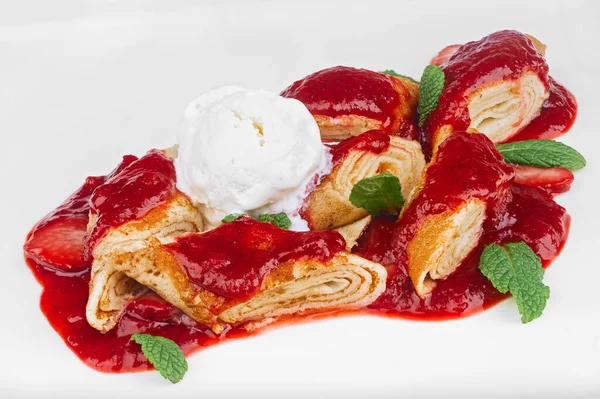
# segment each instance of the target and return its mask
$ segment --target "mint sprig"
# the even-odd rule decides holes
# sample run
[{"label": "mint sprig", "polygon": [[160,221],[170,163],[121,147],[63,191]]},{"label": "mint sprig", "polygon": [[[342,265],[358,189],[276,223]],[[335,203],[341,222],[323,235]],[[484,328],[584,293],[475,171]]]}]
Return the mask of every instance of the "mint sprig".
[{"label": "mint sprig", "polygon": [[388,173],[385,173],[363,179],[356,183],[352,189],[349,199],[354,206],[367,210],[371,215],[376,216],[384,211],[395,215],[405,202],[401,191],[401,185],[398,177]]},{"label": "mint sprig", "polygon": [[391,76],[400,77],[410,80],[415,83],[419,83],[416,80],[409,76],[400,74],[391,69],[387,69],[383,71],[380,72]]},{"label": "mint sprig", "polygon": [[233,213],[224,217],[221,222],[223,223],[227,223],[232,222],[240,218],[241,217],[246,216],[245,214],[241,213]]},{"label": "mint sprig", "polygon": [[264,222],[268,222],[280,228],[287,230],[291,227],[291,221],[286,213],[281,212],[276,214],[261,214],[258,219],[259,221]]},{"label": "mint sprig", "polygon": [[522,242],[502,244],[488,244],[481,255],[479,269],[498,291],[502,293],[510,292],[515,298],[523,323],[529,322],[542,315],[544,309],[550,293],[549,287],[544,285],[542,281],[544,273],[540,259],[526,243]]},{"label": "mint sprig", "polygon": [[420,85],[418,107],[419,116],[418,127],[422,126],[427,117],[434,111],[438,104],[440,96],[443,90],[445,81],[445,76],[443,71],[439,66],[433,65],[428,65],[424,70],[421,79]]},{"label": "mint sprig", "polygon": [[180,347],[174,342],[167,338],[159,336],[153,336],[149,334],[136,334],[132,335],[130,339],[141,345],[142,352],[159,373],[166,379],[174,383],[179,382],[183,377],[188,369],[188,365],[184,355]]},{"label": "mint sprig", "polygon": [[497,149],[508,163],[524,165],[528,165],[545,168],[556,167],[560,167],[572,170],[577,170],[586,166],[586,160],[578,151],[562,143],[556,141],[543,139],[541,140],[527,140],[504,144],[498,144]]}]

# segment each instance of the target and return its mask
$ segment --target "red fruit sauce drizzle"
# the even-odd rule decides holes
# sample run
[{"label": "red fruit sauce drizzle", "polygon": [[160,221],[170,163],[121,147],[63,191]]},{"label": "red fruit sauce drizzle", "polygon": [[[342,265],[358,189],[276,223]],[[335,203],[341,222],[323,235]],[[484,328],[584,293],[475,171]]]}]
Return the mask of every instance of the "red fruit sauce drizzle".
[{"label": "red fruit sauce drizzle", "polygon": [[407,102],[408,98],[404,98],[394,87],[400,84],[395,78],[385,74],[368,70],[342,66],[338,66],[318,71],[296,82],[281,92],[282,96],[296,99],[302,102],[313,115],[328,116],[334,118],[342,116],[363,116],[381,122],[381,128],[389,134],[397,135],[408,138],[416,138],[417,131],[414,118],[405,118],[398,115],[400,105]]},{"label": "red fruit sauce drizzle", "polygon": [[458,47],[441,66],[445,74],[445,85],[437,107],[429,116],[418,137],[428,158],[431,151],[431,136],[437,129],[446,124],[451,125],[457,130],[466,130],[471,123],[467,99],[469,94],[487,83],[502,80],[516,79],[525,71],[535,72],[549,90],[549,97],[545,102],[539,115],[529,124],[507,141],[518,141],[530,139],[550,139],[558,137],[568,131],[574,122],[577,112],[577,106],[575,98],[567,89],[548,75],[548,66],[529,38],[519,32],[507,30],[494,33],[478,41],[470,42]]},{"label": "red fruit sauce drizzle", "polygon": [[379,154],[388,149],[390,142],[390,136],[382,130],[372,130],[344,140],[335,145],[329,145],[331,156],[332,154],[332,163],[333,167],[339,165],[351,151],[366,151]]},{"label": "red fruit sauce drizzle", "polygon": [[[228,340],[253,335],[240,328],[228,329],[218,336],[154,294],[147,295],[130,303],[118,325],[111,331],[102,333],[89,326],[84,315],[88,292],[90,260],[84,257],[84,238],[88,212],[104,214],[103,204],[114,203],[116,211],[88,242],[89,249],[110,228],[141,216],[151,208],[167,201],[175,191],[175,177],[171,162],[159,151],[152,151],[144,157],[125,156],[120,166],[106,177],[89,177],[80,189],[33,227],[24,246],[27,264],[43,288],[40,303],[42,312],[70,349],[87,365],[104,372],[125,372],[152,368],[138,346],[129,340],[132,333],[148,333],[173,339],[187,355],[198,349]],[[386,292],[368,309],[357,312],[420,320],[440,320],[464,317],[489,308],[504,298],[478,270],[479,257],[486,243],[524,241],[541,257],[545,268],[559,254],[567,238],[570,219],[564,208],[555,203],[551,194],[543,189],[512,183],[488,213],[480,243],[453,274],[438,283],[434,291],[423,300],[416,295],[402,259],[401,242],[409,221],[397,223],[392,217],[378,217],[369,226],[352,252],[385,266],[388,271]],[[389,111],[399,101],[385,75],[376,79],[362,70],[332,68],[339,74],[353,74],[351,81],[364,79],[362,85],[343,86],[344,79],[333,79],[332,71],[315,80],[322,84],[322,93],[306,87],[312,80],[297,81],[283,93],[305,102],[311,112],[332,116],[356,112],[391,123]],[[550,94],[539,117],[512,139],[551,138],[566,132],[575,120],[577,106],[574,97],[563,87],[549,78]],[[376,152],[384,151],[390,141],[379,132],[370,132],[332,147],[334,159],[342,159],[349,149],[358,148]],[[259,258],[246,269],[230,273],[209,259],[200,269],[205,272],[215,267],[222,281],[234,281],[252,275],[260,279],[268,272]],[[341,248],[337,234],[316,235],[308,237],[299,251],[311,251],[326,258]],[[76,239],[65,256],[56,256],[65,245],[53,247],[53,239],[66,225],[73,229]],[[230,290],[226,285],[205,287],[238,298],[250,297],[256,289],[255,285]],[[493,70],[498,73],[498,66],[491,65],[491,58],[480,55],[483,65],[470,65],[469,70],[483,78]],[[297,248],[277,230],[276,236],[281,240],[275,252],[291,252],[292,259]],[[199,261],[181,248],[184,244],[192,247],[197,244],[182,238],[177,241],[182,256],[195,268]],[[467,168],[471,146],[459,145],[453,150],[455,159],[462,157]],[[233,257],[245,255],[226,251],[224,237],[215,236],[210,243],[222,243],[222,254]],[[545,73],[535,54],[528,52],[528,66]],[[127,188],[124,198],[110,184],[120,180]],[[308,320],[304,315],[280,320],[276,325]],[[521,44],[522,39],[507,39],[506,52]],[[463,119],[459,113],[449,117],[458,126]],[[500,33],[488,40],[498,40],[509,33]],[[447,115],[439,115],[432,120],[440,120],[446,120]],[[332,317],[328,313],[315,318]],[[237,250],[234,242],[230,251]],[[508,170],[499,174],[511,175]]]},{"label": "red fruit sauce drizzle", "polygon": [[135,160],[110,177],[93,191],[89,199],[90,214],[98,218],[85,242],[85,252],[86,258],[91,258],[91,254],[98,241],[102,239],[109,229],[142,217],[151,210],[169,201],[176,194],[176,178],[174,164],[161,150],[151,150],[141,158]]},{"label": "red fruit sauce drizzle", "polygon": [[346,242],[339,233],[332,231],[319,231],[299,232],[284,230],[269,223],[261,223],[249,217],[242,217],[233,222],[224,224],[215,229],[202,234],[190,234],[177,237],[174,243],[165,245],[164,248],[173,254],[193,284],[200,288],[226,298],[243,301],[251,298],[259,292],[261,284],[266,276],[284,262],[310,258],[325,262],[331,260],[333,256],[345,249]]}]

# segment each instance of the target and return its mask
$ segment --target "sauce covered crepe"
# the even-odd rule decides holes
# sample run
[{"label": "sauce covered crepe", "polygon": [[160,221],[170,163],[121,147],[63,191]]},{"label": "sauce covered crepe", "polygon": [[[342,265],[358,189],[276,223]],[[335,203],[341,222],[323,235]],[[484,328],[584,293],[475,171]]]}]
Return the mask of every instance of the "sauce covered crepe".
[{"label": "sauce covered crepe", "polygon": [[385,289],[386,270],[380,265],[344,251],[345,242],[337,232],[294,232],[283,230],[268,223],[258,222],[248,217],[243,217],[233,222],[226,223],[208,232],[200,234],[186,234],[169,241],[153,240],[150,245],[136,252],[116,254],[109,259],[112,267],[148,287],[193,318],[220,333],[228,324],[236,325],[288,314],[329,311],[335,309],[364,307],[373,302]]},{"label": "sauce covered crepe", "polygon": [[425,141],[434,149],[454,131],[476,130],[486,135],[494,142],[504,142],[521,130],[539,114],[544,102],[549,96],[549,86],[548,67],[543,57],[544,45],[516,31],[498,31],[478,41],[463,44],[441,67],[445,75],[445,82],[438,106],[427,119],[425,126]]},{"label": "sauce covered crepe", "polygon": [[484,135],[458,132],[449,137],[440,147],[425,171],[424,178],[403,210],[395,232],[392,244],[397,252],[399,261],[408,272],[418,295],[422,297],[431,291],[435,285],[435,280],[443,279],[450,275],[476,246],[483,231],[483,226],[487,213],[492,210],[497,203],[502,200],[514,177],[514,169],[506,164],[489,139]]},{"label": "sauce covered crepe", "polygon": [[311,230],[319,230],[332,229],[348,226],[342,233],[348,241],[354,241],[366,225],[364,218],[369,216],[365,209],[356,207],[350,202],[349,197],[353,186],[362,179],[384,173],[389,173],[398,177],[401,184],[403,197],[408,197],[419,179],[425,166],[425,161],[418,142],[388,135],[381,131],[370,131],[344,141],[331,147],[331,153],[333,157],[333,167],[331,173],[324,177],[314,190],[309,194],[300,212],[302,216],[308,223]]},{"label": "sauce covered crepe", "polygon": [[416,113],[419,84],[408,78],[388,75],[368,70],[341,66],[320,70],[295,82],[281,93],[282,96],[301,100],[312,114],[317,122],[323,139],[337,141],[375,129],[382,130],[390,134],[412,139],[417,139],[417,130],[414,122]]},{"label": "sauce covered crepe", "polygon": [[202,222],[200,213],[191,203],[188,198],[175,189],[173,162],[161,151],[153,150],[141,158],[134,161],[117,173],[112,176],[95,190],[90,199],[90,213],[86,243],[86,258],[93,258],[86,315],[88,322],[96,329],[105,331],[111,329],[118,321],[127,303],[145,293],[149,289],[114,268],[111,259],[121,254],[134,252],[146,246],[149,240],[154,237],[166,237],[202,229]]}]

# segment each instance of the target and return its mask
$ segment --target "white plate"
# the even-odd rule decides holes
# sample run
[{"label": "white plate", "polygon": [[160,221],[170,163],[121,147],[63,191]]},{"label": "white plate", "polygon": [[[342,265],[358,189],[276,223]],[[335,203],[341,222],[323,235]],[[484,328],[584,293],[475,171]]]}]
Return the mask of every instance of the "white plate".
[{"label": "white plate", "polygon": [[[375,397],[427,395],[600,395],[600,282],[598,222],[599,174],[600,59],[598,53],[600,3],[589,1],[510,3],[483,2],[317,1],[208,2],[204,6],[85,1],[60,1],[24,5],[17,2],[0,10],[0,132],[4,144],[0,165],[2,223],[0,245],[2,319],[0,323],[0,397],[102,397],[138,395],[143,398],[279,397]],[[21,246],[29,228],[77,187],[87,175],[109,171],[125,153],[143,154],[149,147],[165,147],[173,143],[173,133],[187,103],[204,90],[227,83],[279,91],[294,80],[321,68],[341,64],[382,70],[388,67],[417,78],[429,59],[445,45],[473,40],[502,28],[515,28],[535,35],[547,44],[551,74],[575,93],[579,103],[579,118],[564,141],[583,152],[590,164],[577,175],[572,191],[557,198],[572,214],[571,235],[563,253],[547,271],[545,280],[553,293],[542,318],[522,326],[513,300],[508,300],[492,310],[464,320],[429,323],[370,317],[343,318],[279,329],[255,337],[210,348],[189,358],[189,373],[180,384],[172,385],[153,373],[112,375],[99,373],[83,365],[52,330],[38,308],[40,288],[23,261]]]}]

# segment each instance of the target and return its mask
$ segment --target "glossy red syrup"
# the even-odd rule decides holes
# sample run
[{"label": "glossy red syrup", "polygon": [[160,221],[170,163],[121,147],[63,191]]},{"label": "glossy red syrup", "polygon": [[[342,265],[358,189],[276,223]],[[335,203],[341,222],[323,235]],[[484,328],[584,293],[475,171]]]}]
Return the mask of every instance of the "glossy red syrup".
[{"label": "glossy red syrup", "polygon": [[[432,133],[442,126],[447,124],[451,125],[457,130],[466,130],[470,124],[470,119],[467,99],[471,93],[492,82],[517,79],[526,71],[530,71],[538,75],[542,82],[549,87],[548,66],[529,38],[517,31],[506,30],[493,33],[478,41],[469,42],[461,46],[442,66],[445,76],[445,84],[437,107],[427,118],[424,131]],[[430,138],[425,137],[423,145],[429,147]]]},{"label": "glossy red syrup", "polygon": [[345,248],[345,241],[339,233],[331,231],[297,232],[281,229],[269,223],[260,222],[248,217],[243,217],[233,222],[226,223],[211,231],[201,234],[188,234],[177,238],[175,243],[164,246],[173,254],[194,285],[224,297],[241,300],[249,299],[259,291],[265,276],[285,262],[302,259],[315,259],[326,262]]},{"label": "glossy red syrup", "polygon": [[356,136],[351,137],[340,142],[336,145],[331,145],[329,146],[332,157],[332,163],[334,167],[340,163],[352,151],[366,151],[379,154],[388,149],[390,142],[390,136],[382,130],[372,130]]},{"label": "glossy red syrup", "polygon": [[398,120],[397,112],[401,103],[408,101],[408,97],[403,99],[394,87],[394,78],[385,74],[368,70],[341,66],[337,66],[314,73],[298,81],[282,91],[281,96],[297,99],[303,103],[313,115],[322,115],[332,117],[351,115],[362,116],[382,122],[384,130],[388,133],[413,138],[416,131],[411,120]]},{"label": "glossy red syrup", "polygon": [[140,159],[136,160],[111,177],[103,184],[95,189],[89,200],[91,214],[99,216],[86,241],[87,257],[91,254],[97,242],[112,228],[117,227],[124,223],[141,218],[149,211],[170,200],[176,194],[176,177],[173,162],[162,151],[154,149],[150,151]]},{"label": "glossy red syrup", "polygon": [[507,141],[510,142],[534,139],[553,139],[558,137],[565,133],[572,127],[577,115],[577,103],[575,97],[561,84],[550,78],[550,93],[549,97],[544,103],[539,116],[536,118],[522,130]]},{"label": "glossy red syrup", "polygon": [[208,345],[217,341],[216,337],[206,328],[193,321],[171,305],[158,298],[143,298],[130,303],[126,312],[116,328],[106,333],[93,329],[86,321],[85,310],[88,294],[89,269],[78,274],[65,275],[28,259],[27,264],[43,287],[40,305],[42,311],[55,331],[61,336],[69,348],[87,365],[101,371],[109,372],[143,370],[151,368],[145,357],[141,352],[139,345],[129,341],[132,333],[150,333],[154,335],[161,335],[172,339],[182,347],[186,354],[199,346]]},{"label": "glossy red syrup", "polygon": [[375,310],[384,311],[390,316],[413,319],[437,320],[463,317],[487,309],[507,296],[495,290],[491,283],[478,271],[479,259],[486,244],[525,241],[542,260],[545,268],[559,254],[568,236],[569,217],[564,208],[554,202],[551,195],[542,189],[514,184],[508,190],[506,197],[488,217],[484,226],[484,233],[477,248],[463,262],[456,271],[446,279],[438,282],[432,294],[422,299],[416,294],[404,263],[398,259],[398,254],[392,243],[399,228],[391,218],[379,218],[372,223],[353,251],[366,258],[383,264],[389,270],[386,291],[370,308]]}]

